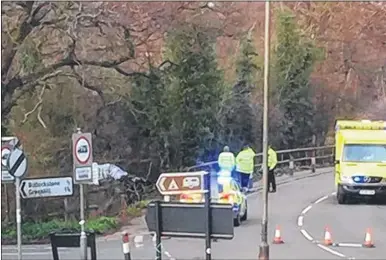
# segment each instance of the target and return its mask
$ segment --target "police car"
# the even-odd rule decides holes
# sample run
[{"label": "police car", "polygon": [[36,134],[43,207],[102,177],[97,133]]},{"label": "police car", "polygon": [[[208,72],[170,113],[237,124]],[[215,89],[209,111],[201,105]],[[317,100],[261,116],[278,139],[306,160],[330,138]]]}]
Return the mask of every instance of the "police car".
[{"label": "police car", "polygon": [[227,203],[233,205],[234,221],[234,226],[240,226],[241,222],[247,220],[248,214],[248,207],[247,198],[244,192],[242,192],[241,188],[238,182],[231,177],[229,172],[224,171],[220,171],[218,175],[218,188],[219,194],[218,203]]},{"label": "police car", "polygon": [[[229,204],[233,205],[234,221],[234,226],[240,226],[243,221],[247,220],[248,214],[247,198],[245,194],[241,190],[240,184],[231,177],[229,172],[220,171],[218,174],[217,182],[218,196],[212,198],[212,201],[220,203]],[[204,198],[202,194],[180,194],[180,202],[193,203],[199,203],[204,201]]]}]

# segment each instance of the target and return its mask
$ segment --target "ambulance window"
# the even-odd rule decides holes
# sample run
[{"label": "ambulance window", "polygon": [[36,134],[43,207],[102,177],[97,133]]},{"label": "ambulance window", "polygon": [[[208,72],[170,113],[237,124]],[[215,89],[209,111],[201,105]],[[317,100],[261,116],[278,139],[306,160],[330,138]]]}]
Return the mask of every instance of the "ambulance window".
[{"label": "ambulance window", "polygon": [[350,162],[382,162],[386,161],[386,145],[370,144],[347,144],[344,146],[343,157],[343,161]]}]

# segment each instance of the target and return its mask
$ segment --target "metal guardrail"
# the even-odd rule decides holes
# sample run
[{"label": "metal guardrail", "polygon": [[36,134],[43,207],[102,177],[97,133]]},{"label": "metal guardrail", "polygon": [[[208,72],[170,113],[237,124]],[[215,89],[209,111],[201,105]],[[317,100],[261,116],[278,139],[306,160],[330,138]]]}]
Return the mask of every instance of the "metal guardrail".
[{"label": "metal guardrail", "polygon": [[[328,146],[311,147],[303,148],[292,149],[282,150],[276,151],[278,156],[278,168],[286,168],[288,165],[289,174],[293,174],[296,168],[305,168],[311,169],[313,173],[318,166],[327,166],[333,164],[334,151],[335,145],[330,145]],[[212,161],[189,167],[184,170],[188,171],[203,170],[212,169],[218,167],[217,161]],[[255,174],[258,170],[262,165],[262,153],[258,153],[256,155]]]}]

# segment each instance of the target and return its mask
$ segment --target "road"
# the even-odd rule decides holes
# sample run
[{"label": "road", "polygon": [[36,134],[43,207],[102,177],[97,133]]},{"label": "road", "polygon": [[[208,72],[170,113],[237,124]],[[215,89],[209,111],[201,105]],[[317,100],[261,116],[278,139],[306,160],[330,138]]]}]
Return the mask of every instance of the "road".
[{"label": "road", "polygon": [[[277,193],[269,194],[269,241],[272,241],[276,225],[280,225],[282,237],[285,243],[278,245],[270,245],[270,259],[381,259],[385,257],[386,241],[386,205],[369,205],[364,204],[346,205],[338,205],[333,196],[333,173],[324,169],[325,173],[306,178],[300,175],[299,180],[294,181],[283,178]],[[220,240],[212,243],[212,259],[257,259],[258,249],[260,239],[261,211],[262,213],[261,193],[257,192],[248,196],[249,212],[249,219],[239,227],[235,228],[235,236],[233,240],[229,241]],[[205,259],[205,245],[204,240],[190,239],[168,239],[163,241],[163,259]],[[98,259],[123,259],[120,240],[103,241],[101,239],[98,243]],[[141,247],[135,247],[132,243],[132,259],[154,259],[155,252],[152,240],[150,235],[136,234],[138,238],[143,236],[144,240]],[[25,249],[24,259],[52,259],[49,246],[40,246],[40,249]],[[340,247],[336,246],[327,247],[322,245],[324,237],[324,230],[327,225],[331,229],[333,243],[351,243]],[[375,248],[358,248],[364,241],[365,232],[367,228],[372,228]],[[79,259],[79,249],[61,250],[60,252],[64,259]],[[16,259],[16,252],[4,246],[2,254],[3,259]]]}]

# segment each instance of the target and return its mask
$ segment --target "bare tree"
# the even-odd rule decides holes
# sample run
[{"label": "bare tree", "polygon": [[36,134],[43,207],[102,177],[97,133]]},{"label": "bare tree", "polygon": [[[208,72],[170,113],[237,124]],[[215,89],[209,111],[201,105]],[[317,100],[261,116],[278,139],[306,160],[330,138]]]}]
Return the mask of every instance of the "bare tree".
[{"label": "bare tree", "polygon": [[[144,42],[134,43],[131,28],[116,21],[116,14],[103,3],[69,2],[25,2],[4,2],[2,9],[2,20],[3,24],[2,37],[2,112],[3,118],[9,114],[13,106],[17,104],[18,99],[28,92],[34,91],[38,86],[50,87],[50,80],[62,76],[72,77],[78,81],[82,86],[98,93],[104,103],[103,90],[86,81],[84,75],[84,70],[89,67],[112,70],[123,76],[130,76],[138,73],[130,68],[135,67],[130,64],[135,58],[135,49]],[[39,108],[41,101],[39,101],[35,109]]]}]

